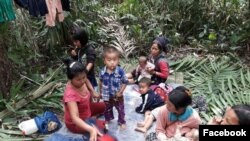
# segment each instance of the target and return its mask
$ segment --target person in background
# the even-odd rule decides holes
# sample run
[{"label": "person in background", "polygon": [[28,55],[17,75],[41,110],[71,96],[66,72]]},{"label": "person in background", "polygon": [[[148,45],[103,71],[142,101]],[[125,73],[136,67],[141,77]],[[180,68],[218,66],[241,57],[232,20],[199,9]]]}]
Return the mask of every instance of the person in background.
[{"label": "person in background", "polygon": [[81,63],[83,63],[87,72],[87,77],[91,83],[94,88],[97,89],[97,82],[95,76],[95,67],[96,53],[94,48],[88,44],[89,38],[89,36],[86,30],[82,29],[77,29],[73,34],[72,39],[73,37],[73,43],[75,47],[75,48],[70,50],[70,55],[72,59]]},{"label": "person in background", "polygon": [[104,62],[105,66],[101,69],[99,76],[100,80],[100,92],[102,96],[103,101],[105,102],[106,108],[104,114],[105,120],[108,122],[114,119],[113,110],[114,105],[118,112],[118,123],[123,130],[124,130],[126,121],[125,120],[124,101],[123,94],[125,88],[128,83],[128,81],[124,71],[120,66],[118,66],[119,62],[119,58],[120,54],[117,49],[116,49],[112,47],[107,47],[104,51]]}]

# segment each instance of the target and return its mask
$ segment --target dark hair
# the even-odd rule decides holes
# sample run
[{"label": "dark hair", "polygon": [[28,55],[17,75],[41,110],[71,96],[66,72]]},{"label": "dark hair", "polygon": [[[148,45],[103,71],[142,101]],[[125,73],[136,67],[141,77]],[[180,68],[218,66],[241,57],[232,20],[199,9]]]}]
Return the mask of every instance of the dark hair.
[{"label": "dark hair", "polygon": [[74,33],[72,38],[74,39],[72,40],[79,40],[81,44],[81,46],[85,46],[88,42],[89,39],[87,31],[83,29],[80,29],[78,30]]},{"label": "dark hair", "polygon": [[146,83],[148,87],[149,86],[151,85],[151,79],[147,78],[148,77],[144,77],[140,79],[139,83]]},{"label": "dark hair", "polygon": [[239,125],[250,125],[250,105],[245,105],[241,104],[243,105],[238,105],[232,106],[232,108],[236,114],[239,120]]},{"label": "dark hair", "polygon": [[158,47],[159,50],[164,52],[167,53],[168,51],[168,49],[169,39],[163,36],[160,36],[156,38],[153,42],[154,43],[156,43]]},{"label": "dark hair", "polygon": [[191,91],[183,86],[180,86],[174,89],[174,90],[170,92],[168,97],[170,102],[173,103],[173,104],[177,110],[180,108],[185,108],[190,105],[191,105],[192,102]]},{"label": "dark hair", "polygon": [[162,51],[166,53],[169,51],[168,45],[164,46],[161,46],[161,45],[157,43],[157,45],[160,51]]},{"label": "dark hair", "polygon": [[67,67],[66,70],[67,68],[67,73],[66,71],[68,79],[72,79],[77,75],[81,73],[85,73],[86,75],[86,70],[84,66],[84,65],[77,61],[75,61],[71,59],[64,59],[63,61]]},{"label": "dark hair", "polygon": [[104,50],[103,56],[104,58],[107,54],[111,53],[115,53],[119,56],[118,57],[120,56],[120,52],[114,47],[113,47],[107,46],[109,47],[105,47]]}]

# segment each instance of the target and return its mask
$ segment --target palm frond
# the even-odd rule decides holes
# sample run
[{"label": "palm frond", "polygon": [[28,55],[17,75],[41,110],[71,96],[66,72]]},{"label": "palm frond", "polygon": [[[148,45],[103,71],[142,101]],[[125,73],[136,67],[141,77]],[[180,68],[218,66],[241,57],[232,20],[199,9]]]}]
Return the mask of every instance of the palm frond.
[{"label": "palm frond", "polygon": [[234,105],[239,104],[250,104],[250,71],[243,66],[242,67],[240,62],[236,62],[228,57],[227,56],[217,57],[211,57],[209,56],[205,58],[199,59],[196,57],[188,56],[182,59],[175,63],[172,63],[171,67],[172,67],[176,70],[184,72],[185,79],[184,80],[184,84],[188,87],[192,89],[194,95],[206,95],[206,100],[208,104],[208,111],[201,113],[202,118],[203,116],[203,121],[208,121],[211,116],[217,115],[221,115],[225,107]]}]

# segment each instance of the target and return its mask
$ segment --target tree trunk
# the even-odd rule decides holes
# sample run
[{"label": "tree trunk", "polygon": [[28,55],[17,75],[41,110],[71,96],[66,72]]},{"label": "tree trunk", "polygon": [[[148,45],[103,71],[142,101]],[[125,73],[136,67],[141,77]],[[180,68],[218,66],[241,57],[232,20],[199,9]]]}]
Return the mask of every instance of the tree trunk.
[{"label": "tree trunk", "polygon": [[6,40],[4,39],[8,38],[1,35],[3,35],[1,32],[0,37],[0,99],[5,98],[3,99],[8,99],[10,94],[9,93],[12,81],[12,73],[13,71],[10,60],[8,58],[6,53],[6,49],[7,45],[6,44]]}]

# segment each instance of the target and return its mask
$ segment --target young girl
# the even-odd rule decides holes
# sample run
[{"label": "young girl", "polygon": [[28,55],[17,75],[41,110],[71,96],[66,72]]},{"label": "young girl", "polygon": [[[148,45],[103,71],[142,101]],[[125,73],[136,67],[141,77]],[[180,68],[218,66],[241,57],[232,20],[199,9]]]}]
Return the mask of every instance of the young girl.
[{"label": "young girl", "polygon": [[[67,66],[67,73],[68,81],[65,89],[63,98],[64,106],[64,118],[66,126],[71,132],[84,134],[82,133],[89,133],[90,137],[90,141],[96,141],[98,135],[102,135],[93,123],[93,121],[90,125],[89,120],[92,115],[93,116],[98,115],[103,113],[105,109],[105,104],[100,102],[101,103],[90,103],[90,94],[92,93],[94,97],[98,97],[94,91],[94,90],[87,78],[85,69],[83,65],[79,62],[77,61],[66,60],[64,61]],[[102,128],[104,128],[104,121],[96,120],[95,120],[97,127]]]},{"label": "young girl", "polygon": [[113,107],[114,105],[118,112],[118,123],[121,127],[123,130],[125,127],[125,116],[124,105],[123,92],[126,87],[126,85],[128,82],[127,78],[126,78],[124,70],[120,67],[118,66],[119,62],[119,52],[114,48],[108,47],[108,48],[104,50],[104,62],[105,66],[101,71],[99,76],[100,78],[100,92],[105,103],[106,107],[104,114],[105,120],[109,122],[110,120],[114,119],[113,111]]},{"label": "young girl", "polygon": [[[190,107],[191,101],[192,103],[191,93],[189,90],[182,86],[178,87],[171,92],[170,93],[166,102],[166,106],[160,109],[160,110],[156,119],[156,138],[159,140],[164,141],[175,137],[177,131],[179,130],[181,136],[186,138],[189,139],[194,139],[194,135],[198,128],[200,123],[201,123],[201,120],[198,114],[195,110]],[[146,137],[151,139],[152,141],[152,137]]]},{"label": "young girl", "polygon": [[210,120],[208,124],[213,125],[250,125],[250,105],[245,105],[241,104],[243,105],[237,105],[230,107],[231,106],[227,107],[227,108],[223,117],[214,117]]},{"label": "young girl", "polygon": [[[95,50],[88,44],[88,40],[89,40],[88,34],[85,30],[81,29],[80,29],[76,31],[73,36],[73,41],[74,45],[76,48],[70,51],[70,54],[73,60],[78,61],[84,64],[87,72],[87,77],[91,83],[94,88],[98,87],[97,86],[97,82],[95,76],[95,72],[94,67],[96,56]],[[83,61],[83,56],[86,55],[86,57]]]}]

